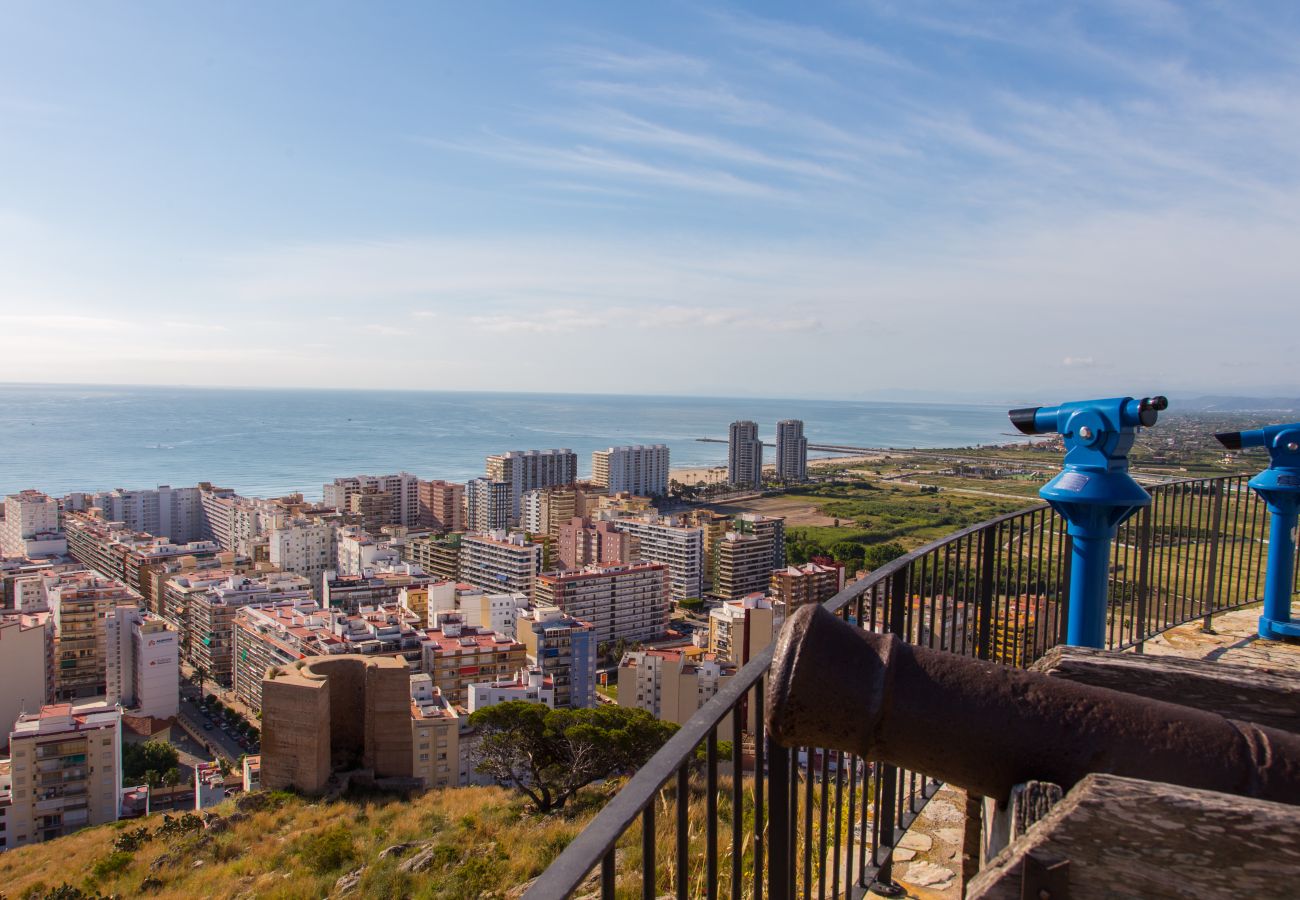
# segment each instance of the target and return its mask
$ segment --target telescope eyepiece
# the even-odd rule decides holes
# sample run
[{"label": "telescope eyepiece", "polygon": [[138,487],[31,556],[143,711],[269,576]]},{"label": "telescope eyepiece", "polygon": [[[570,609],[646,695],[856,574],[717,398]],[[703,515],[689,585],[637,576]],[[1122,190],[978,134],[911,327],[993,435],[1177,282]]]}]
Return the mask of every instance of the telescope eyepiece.
[{"label": "telescope eyepiece", "polygon": [[1224,448],[1231,450],[1240,450],[1243,446],[1242,435],[1240,431],[1234,432],[1215,433],[1215,437]]},{"label": "telescope eyepiece", "polygon": [[1012,425],[1023,434],[1034,435],[1039,433],[1035,424],[1037,412],[1042,407],[1032,407],[1009,410],[1008,415]]},{"label": "telescope eyepiece", "polygon": [[1160,395],[1141,399],[1139,406],[1139,422],[1144,427],[1150,427],[1156,424],[1159,412],[1168,408],[1168,402],[1166,397]]}]

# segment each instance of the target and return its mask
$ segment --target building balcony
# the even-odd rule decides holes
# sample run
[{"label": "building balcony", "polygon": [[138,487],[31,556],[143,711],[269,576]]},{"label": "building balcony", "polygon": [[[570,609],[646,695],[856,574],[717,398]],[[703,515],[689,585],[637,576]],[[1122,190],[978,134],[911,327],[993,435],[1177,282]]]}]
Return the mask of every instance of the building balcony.
[{"label": "building balcony", "polygon": [[[773,740],[761,718],[773,649],[769,647],[753,656],[624,786],[528,889],[525,898],[555,898],[580,894],[605,897],[862,897],[872,888],[908,880],[893,868],[898,845],[937,793],[965,796],[930,776],[825,747],[785,747]],[[911,645],[1015,668],[1027,668],[1065,641],[1069,599],[1070,542],[1065,521],[1044,505],[958,531],[874,571],[822,605],[852,627],[895,635]],[[1287,652],[1292,670],[1300,671],[1300,648],[1270,643],[1268,654],[1241,649],[1253,643],[1253,612],[1240,611],[1262,600],[1270,518],[1242,476],[1172,482],[1151,488],[1152,503],[1120,527],[1110,558],[1105,647],[1121,653],[1174,652],[1196,640],[1215,640],[1209,659],[1240,651],[1239,662],[1262,657],[1272,666]],[[952,894],[917,885],[925,896],[958,896],[974,872],[963,863],[960,837],[956,862],[943,858]],[[979,805],[956,801],[946,830],[960,835],[963,814],[979,835]],[[1127,816],[1116,811],[1110,828],[1122,835]],[[1242,631],[1214,638],[1213,625]],[[724,758],[727,744],[736,760]]]}]

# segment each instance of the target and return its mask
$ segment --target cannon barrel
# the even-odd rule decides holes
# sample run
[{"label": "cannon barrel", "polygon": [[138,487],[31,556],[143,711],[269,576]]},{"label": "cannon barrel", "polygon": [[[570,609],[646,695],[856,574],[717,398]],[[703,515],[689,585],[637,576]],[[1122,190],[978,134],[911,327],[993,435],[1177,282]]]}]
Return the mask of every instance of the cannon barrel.
[{"label": "cannon barrel", "polygon": [[819,605],[808,604],[792,615],[778,639],[771,668],[766,714],[770,734],[782,745],[824,747],[853,753],[926,774],[986,797],[1006,798],[1014,785],[1031,780],[1050,781],[1068,789],[1089,773],[1108,773],[1300,805],[1300,736],[1204,711],[907,644],[894,636],[868,632],[842,621]]}]

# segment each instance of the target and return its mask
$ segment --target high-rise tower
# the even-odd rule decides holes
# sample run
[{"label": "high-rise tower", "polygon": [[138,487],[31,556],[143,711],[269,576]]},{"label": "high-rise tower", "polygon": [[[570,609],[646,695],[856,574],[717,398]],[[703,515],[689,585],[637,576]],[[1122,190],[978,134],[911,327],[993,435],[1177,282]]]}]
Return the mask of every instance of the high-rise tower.
[{"label": "high-rise tower", "polygon": [[758,427],[754,421],[734,421],[730,427],[728,461],[728,480],[730,484],[737,486],[760,487],[762,483],[762,443],[758,436]]}]

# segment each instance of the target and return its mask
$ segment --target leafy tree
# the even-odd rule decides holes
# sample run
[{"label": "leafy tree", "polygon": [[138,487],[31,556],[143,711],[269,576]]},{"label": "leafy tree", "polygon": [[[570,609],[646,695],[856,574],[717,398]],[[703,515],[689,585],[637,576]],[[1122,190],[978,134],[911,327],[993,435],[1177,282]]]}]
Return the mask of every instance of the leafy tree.
[{"label": "leafy tree", "polygon": [[473,712],[469,723],[481,733],[476,770],[525,793],[541,814],[561,809],[581,788],[597,780],[640,767],[677,729],[677,725],[659,721],[643,710],[605,704],[591,709],[551,709],[543,705],[513,700]]},{"label": "leafy tree", "polygon": [[122,757],[123,780],[132,783],[143,780],[154,786],[161,783],[166,773],[178,766],[179,754],[175,747],[166,742],[149,740],[142,743],[128,743],[123,746]]},{"label": "leafy tree", "polygon": [[895,542],[883,543],[866,548],[864,559],[864,564],[866,568],[874,570],[901,556],[905,555],[906,551],[901,545]]},{"label": "leafy tree", "polygon": [[830,546],[830,552],[833,557],[851,571],[862,567],[864,558],[864,549],[861,544],[851,541],[839,541]]}]

